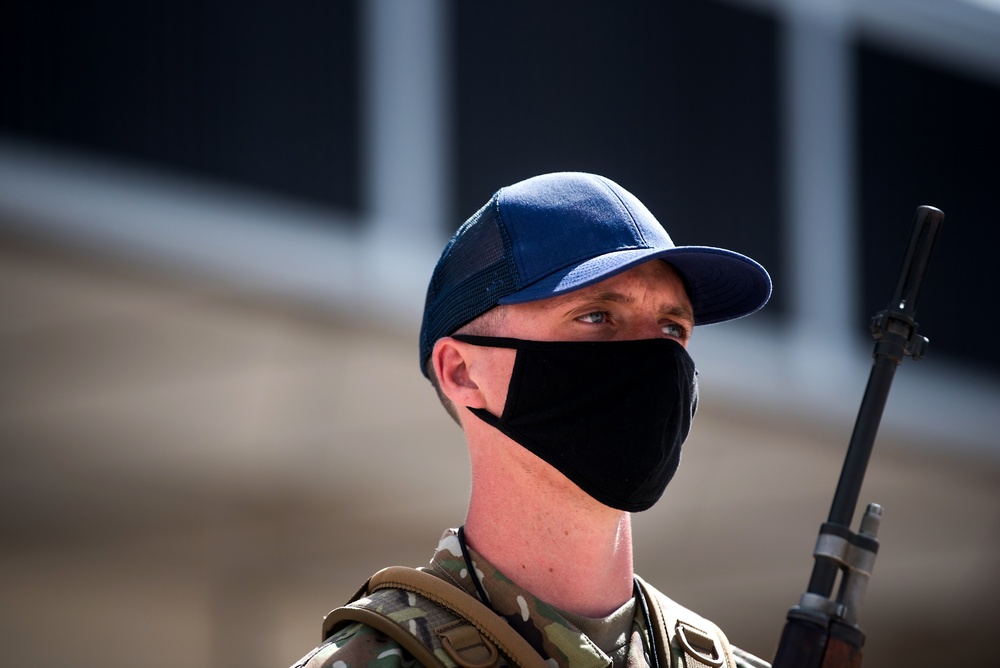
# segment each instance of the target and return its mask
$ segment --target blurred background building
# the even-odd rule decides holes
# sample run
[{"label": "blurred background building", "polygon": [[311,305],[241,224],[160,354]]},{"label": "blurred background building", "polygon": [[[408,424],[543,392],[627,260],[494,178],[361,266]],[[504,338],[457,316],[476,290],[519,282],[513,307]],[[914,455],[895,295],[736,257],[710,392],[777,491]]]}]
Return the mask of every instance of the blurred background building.
[{"label": "blurred background building", "polygon": [[992,0],[677,0],[653,3],[400,0],[154,2],[13,0],[0,9],[0,655],[5,666],[288,666],[317,642],[322,617],[382,565],[426,563],[443,528],[460,525],[469,483],[461,440],[418,371],[416,337],[426,280],[447,236],[500,186],[549,170],[585,170],[610,176],[644,200],[680,244],[720,245],[747,253],[769,268],[776,284],[772,304],[751,319],[698,331],[691,348],[701,372],[702,406],[680,473],[658,508],[636,517],[638,570],[674,597],[722,623],[737,644],[770,658],[787,611],[807,584],[816,529],[825,517],[871,362],[867,322],[889,297],[916,205],[932,203],[948,215],[917,314],[931,346],[927,359],[900,367],[862,498],[886,506],[882,551],[861,620],[869,635],[867,666],[934,666],[985,660],[1000,613],[1000,359],[995,252],[1000,245],[1000,3]]}]

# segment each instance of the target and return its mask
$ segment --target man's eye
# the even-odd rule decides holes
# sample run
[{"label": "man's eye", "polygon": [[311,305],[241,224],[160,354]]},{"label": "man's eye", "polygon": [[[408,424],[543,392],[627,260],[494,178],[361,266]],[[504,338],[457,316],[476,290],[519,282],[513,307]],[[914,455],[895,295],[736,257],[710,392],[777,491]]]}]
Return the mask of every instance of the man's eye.
[{"label": "man's eye", "polygon": [[600,324],[606,322],[608,314],[602,311],[588,313],[577,318],[579,321],[590,324]]},{"label": "man's eye", "polygon": [[675,323],[665,323],[661,328],[664,334],[675,338],[684,339],[686,334],[685,328]]}]

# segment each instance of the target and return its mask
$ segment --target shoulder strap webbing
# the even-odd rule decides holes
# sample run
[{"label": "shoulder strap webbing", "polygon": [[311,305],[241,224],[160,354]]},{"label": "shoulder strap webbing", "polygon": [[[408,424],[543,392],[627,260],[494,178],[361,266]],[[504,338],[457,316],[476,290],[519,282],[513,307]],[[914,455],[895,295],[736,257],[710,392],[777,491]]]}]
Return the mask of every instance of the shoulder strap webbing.
[{"label": "shoulder strap webbing", "polygon": [[682,651],[686,668],[737,668],[730,643],[719,627],[713,623],[670,599],[640,578],[636,576],[637,581],[648,604],[651,625],[656,632],[654,642],[658,656],[669,659],[672,655],[671,646],[676,646]]},{"label": "shoulder strap webbing", "polygon": [[498,651],[519,668],[550,668],[534,648],[503,619],[462,589],[424,570],[404,567],[390,567],[377,572],[348,604],[331,612],[324,620],[323,631],[325,639],[346,622],[359,621],[373,627],[395,640],[427,668],[436,668],[444,666],[439,657],[418,638],[409,631],[406,625],[358,603],[364,597],[385,589],[395,589],[414,593],[451,612],[457,619],[433,629],[442,647],[455,663],[466,668],[487,668],[496,664]]}]

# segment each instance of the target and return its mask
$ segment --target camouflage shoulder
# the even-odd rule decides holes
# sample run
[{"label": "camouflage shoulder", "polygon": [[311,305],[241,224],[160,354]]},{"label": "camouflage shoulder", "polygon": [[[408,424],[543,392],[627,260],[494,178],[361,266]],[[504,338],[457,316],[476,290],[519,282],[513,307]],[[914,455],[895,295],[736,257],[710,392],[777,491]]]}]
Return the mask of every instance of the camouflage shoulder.
[{"label": "camouflage shoulder", "polygon": [[770,664],[763,660],[733,645],[732,649],[737,668],[770,668]]},{"label": "camouflage shoulder", "polygon": [[384,634],[361,623],[354,623],[340,630],[292,666],[292,668],[416,668],[421,665],[414,659],[393,640]]}]

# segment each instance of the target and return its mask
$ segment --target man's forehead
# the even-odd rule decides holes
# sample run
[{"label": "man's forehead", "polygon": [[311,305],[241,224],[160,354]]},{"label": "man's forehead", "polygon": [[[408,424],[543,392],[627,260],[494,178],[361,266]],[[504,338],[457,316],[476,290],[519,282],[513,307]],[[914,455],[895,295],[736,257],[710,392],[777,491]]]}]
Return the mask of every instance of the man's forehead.
[{"label": "man's forehead", "polygon": [[[693,319],[690,301],[679,275],[669,264],[661,260],[653,260],[647,265],[653,265],[652,271],[644,264],[596,283],[576,290],[535,302],[528,302],[547,309],[560,309],[588,302],[600,302],[630,304],[636,302],[636,297],[633,293],[637,285],[658,289],[664,293],[658,305],[658,310],[674,313],[688,314]],[[632,281],[641,274],[646,279],[637,284]],[[671,279],[653,278],[657,275],[661,277],[671,276]]]}]

